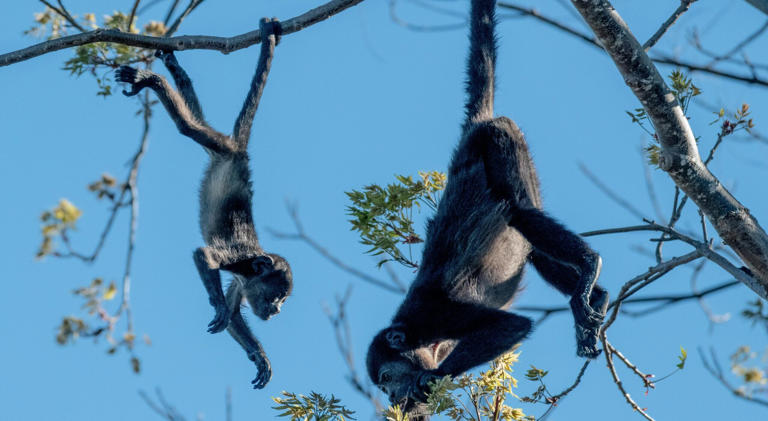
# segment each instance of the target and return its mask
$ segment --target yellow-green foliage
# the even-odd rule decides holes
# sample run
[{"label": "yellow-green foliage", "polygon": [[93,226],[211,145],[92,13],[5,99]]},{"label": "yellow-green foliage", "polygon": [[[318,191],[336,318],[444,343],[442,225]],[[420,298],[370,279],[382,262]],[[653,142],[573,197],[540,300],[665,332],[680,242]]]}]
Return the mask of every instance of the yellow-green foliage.
[{"label": "yellow-green foliage", "polygon": [[414,261],[409,247],[408,258],[401,247],[424,241],[415,231],[413,225],[413,208],[420,209],[423,203],[434,211],[437,207],[439,192],[445,188],[446,174],[435,171],[418,173],[419,177],[416,181],[410,176],[396,175],[397,182],[383,186],[374,184],[364,187],[361,191],[355,190],[346,193],[353,205],[346,207],[351,219],[352,229],[360,233],[362,243],[370,247],[367,253],[377,256],[385,254],[390,257],[380,260],[379,265],[392,260],[409,267],[417,267],[418,263]]},{"label": "yellow-green foliage", "polygon": [[40,217],[43,224],[41,228],[43,239],[36,256],[39,259],[54,252],[54,245],[53,241],[56,236],[66,236],[67,230],[74,229],[77,220],[81,217],[82,213],[76,206],[66,199],[61,199],[56,207],[51,210],[43,212]]},{"label": "yellow-green foliage", "polygon": [[[453,379],[447,376],[433,383],[427,402],[428,409],[432,415],[443,415],[454,421],[513,421],[534,420],[532,416],[525,415],[522,409],[509,406],[507,402],[510,398],[520,400],[513,390],[517,387],[517,381],[512,374],[512,367],[518,360],[520,354],[515,352],[509,352],[492,361],[488,370],[482,372],[478,375],[472,374],[464,374]],[[403,413],[398,406],[388,408],[384,415],[388,421],[408,421],[407,414]],[[534,368],[535,376],[530,370],[527,377],[538,380],[547,373]]]},{"label": "yellow-green foliage", "polygon": [[282,391],[282,397],[272,397],[273,401],[279,404],[272,408],[281,412],[276,416],[281,417],[290,417],[291,421],[344,421],[348,419],[354,419],[351,415],[355,413],[341,405],[339,400],[332,395],[328,398],[312,391],[308,396]]},{"label": "yellow-green foliage", "polygon": [[[74,47],[74,56],[65,62],[63,68],[77,77],[88,72],[95,77],[99,90],[96,94],[105,97],[112,94],[113,82],[108,76],[111,71],[122,65],[143,62],[147,63],[153,60],[153,51],[135,47],[111,43],[100,42]],[[129,15],[119,11],[115,11],[110,15],[103,16],[102,25],[98,25],[95,14],[87,13],[82,16],[72,15],[73,20],[86,30],[91,30],[100,28],[121,30],[125,32],[160,37],[166,33],[167,29],[162,22],[152,21],[144,25],[141,32],[137,27],[137,17],[129,24]],[[35,25],[23,33],[27,35],[49,39],[55,39],[79,30],[53,9],[47,7],[43,12],[34,14]]]},{"label": "yellow-green foliage", "polygon": [[[762,368],[756,365],[760,360],[756,352],[752,351],[749,346],[742,346],[730,357],[731,363],[731,371],[740,378],[742,384],[735,391],[743,396],[750,397],[757,391],[763,391],[768,383],[768,371],[764,367]],[[767,350],[762,360],[768,359],[768,352]]]}]

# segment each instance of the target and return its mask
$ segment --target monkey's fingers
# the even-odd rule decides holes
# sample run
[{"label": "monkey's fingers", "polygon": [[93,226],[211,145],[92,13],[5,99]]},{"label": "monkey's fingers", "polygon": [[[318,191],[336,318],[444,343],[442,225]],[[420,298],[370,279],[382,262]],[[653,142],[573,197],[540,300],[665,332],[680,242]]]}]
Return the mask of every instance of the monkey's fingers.
[{"label": "monkey's fingers", "polygon": [[271,378],[272,373],[270,367],[259,368],[259,372],[256,378],[251,382],[254,389],[260,389],[264,388]]},{"label": "monkey's fingers", "polygon": [[214,318],[208,325],[208,332],[213,334],[218,333],[226,329],[229,323],[230,315],[227,309],[221,309],[221,307],[218,307]]}]

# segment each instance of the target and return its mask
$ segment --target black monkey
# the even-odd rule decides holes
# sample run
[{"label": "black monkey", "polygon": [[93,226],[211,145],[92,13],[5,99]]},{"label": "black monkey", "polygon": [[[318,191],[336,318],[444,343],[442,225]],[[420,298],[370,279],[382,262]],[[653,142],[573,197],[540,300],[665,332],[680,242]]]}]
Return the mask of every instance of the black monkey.
[{"label": "black monkey", "polygon": [[[194,251],[194,261],[208,293],[210,303],[215,309],[215,317],[209,325],[209,332],[216,333],[226,329],[244,349],[259,371],[253,383],[254,388],[263,388],[271,378],[271,367],[263,348],[246,324],[240,311],[242,300],[247,301],[255,315],[264,320],[280,312],[280,308],[292,291],[292,274],[287,261],[279,255],[267,252],[260,246],[252,218],[252,191],[247,148],[252,124],[268,75],[276,46],[281,35],[281,27],[277,19],[264,19],[260,21],[262,41],[258,65],[243,107],[235,123],[233,135],[229,136],[212,129],[205,120],[190,79],[180,66],[172,52],[157,52],[171,74],[180,93],[175,91],[165,78],[150,71],[123,66],[116,71],[116,80],[131,84],[131,91],[123,93],[128,96],[136,95],[144,88],[150,88],[155,92],[181,133],[202,145],[210,156],[210,163],[204,175],[200,192],[200,227],[207,246]],[[234,277],[224,296],[219,270],[229,271]]]},{"label": "black monkey", "polygon": [[538,178],[523,134],[511,119],[493,116],[494,76],[496,53],[495,22],[495,0],[472,0],[466,112],[461,139],[453,154],[448,173],[448,182],[435,216],[428,224],[422,261],[415,279],[389,326],[374,337],[367,354],[367,370],[372,381],[388,395],[392,403],[405,404],[406,410],[417,416],[431,380],[447,375],[456,376],[509,350],[528,335],[532,327],[530,319],[505,311],[518,290],[526,262],[531,262],[546,281],[569,296],[575,322],[578,356],[590,358],[598,356],[597,337],[608,303],[608,292],[596,284],[602,259],[579,237],[542,211]]}]

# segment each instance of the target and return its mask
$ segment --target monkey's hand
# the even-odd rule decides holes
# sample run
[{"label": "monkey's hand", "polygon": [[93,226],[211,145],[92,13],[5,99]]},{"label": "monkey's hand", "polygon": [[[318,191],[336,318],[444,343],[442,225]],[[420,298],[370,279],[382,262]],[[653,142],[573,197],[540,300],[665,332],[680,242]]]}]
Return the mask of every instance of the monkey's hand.
[{"label": "monkey's hand", "polygon": [[155,75],[150,71],[137,69],[127,66],[122,66],[115,71],[115,81],[131,84],[131,91],[123,90],[123,94],[127,96],[133,96],[139,93],[144,88],[149,86],[152,80]]},{"label": "monkey's hand", "polygon": [[258,370],[258,373],[255,379],[251,382],[254,389],[263,389],[270,380],[272,375],[271,366],[270,362],[264,353],[253,353],[248,356],[250,360],[254,362]]},{"label": "monkey's hand", "polygon": [[231,317],[231,308],[227,305],[225,300],[220,302],[211,298],[209,301],[214,308],[216,313],[214,318],[208,325],[208,333],[217,333],[223,331],[229,325],[229,321]]},{"label": "monkey's hand", "polygon": [[428,394],[431,393],[431,387],[432,383],[442,378],[431,371],[422,371],[417,376],[411,390],[411,397],[416,400],[422,402],[426,402]]}]

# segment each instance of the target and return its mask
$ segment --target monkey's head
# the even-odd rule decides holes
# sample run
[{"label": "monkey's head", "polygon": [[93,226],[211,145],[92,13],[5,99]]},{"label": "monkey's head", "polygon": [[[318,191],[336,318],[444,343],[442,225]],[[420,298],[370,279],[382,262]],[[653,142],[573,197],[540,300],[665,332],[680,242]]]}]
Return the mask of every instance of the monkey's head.
[{"label": "monkey's head", "polygon": [[373,383],[389,397],[390,403],[399,405],[411,415],[416,415],[426,409],[420,401],[424,401],[428,381],[438,376],[431,374],[436,365],[432,362],[427,349],[404,349],[397,345],[401,345],[399,334],[403,334],[395,328],[390,327],[379,332],[374,338],[368,350],[366,361],[368,374]]},{"label": "monkey's head", "polygon": [[292,273],[287,261],[282,257],[276,254],[266,254],[252,258],[250,263],[252,271],[243,277],[243,294],[254,314],[263,320],[267,320],[280,312],[281,307],[292,291]]}]

